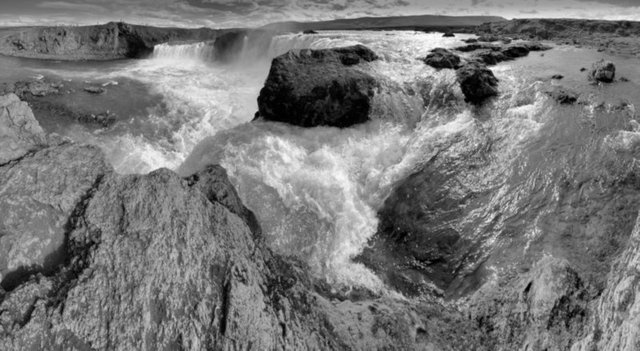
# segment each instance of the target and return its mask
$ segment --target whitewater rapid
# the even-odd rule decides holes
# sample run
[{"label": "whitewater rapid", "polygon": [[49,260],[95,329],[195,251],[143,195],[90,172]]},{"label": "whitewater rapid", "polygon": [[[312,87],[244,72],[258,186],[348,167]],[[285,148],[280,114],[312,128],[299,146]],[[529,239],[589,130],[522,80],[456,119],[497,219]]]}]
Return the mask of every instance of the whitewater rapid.
[{"label": "whitewater rapid", "polygon": [[[437,156],[454,159],[471,152],[484,142],[493,144],[490,165],[480,175],[469,169],[468,187],[479,190],[495,186],[494,182],[511,174],[510,165],[544,124],[548,102],[535,79],[517,74],[509,63],[495,68],[503,93],[492,109],[476,111],[464,102],[452,70],[434,70],[417,59],[436,47],[451,48],[462,44],[465,35],[446,39],[438,32],[324,32],[318,35],[293,34],[274,37],[263,50],[246,44],[235,62],[221,64],[214,62],[215,51],[211,43],[199,43],[157,46],[151,58],[122,64],[111,71],[57,72],[84,79],[118,80],[122,76],[142,82],[154,93],[162,96],[163,106],[148,111],[147,117],[134,128],[120,128],[120,132],[77,132],[72,138],[100,145],[119,173],[145,173],[161,167],[173,169],[186,176],[209,164],[220,164],[226,168],[243,201],[258,217],[269,245],[278,253],[296,256],[306,261],[316,274],[337,285],[362,286],[375,290],[384,289],[380,280],[364,266],[353,261],[378,229],[377,212],[395,185]],[[382,78],[383,93],[376,96],[372,122],[346,129],[320,127],[308,129],[277,123],[251,122],[257,107],[256,101],[273,57],[295,49],[336,47],[363,43],[376,52],[382,60],[367,64],[367,69]]]}]

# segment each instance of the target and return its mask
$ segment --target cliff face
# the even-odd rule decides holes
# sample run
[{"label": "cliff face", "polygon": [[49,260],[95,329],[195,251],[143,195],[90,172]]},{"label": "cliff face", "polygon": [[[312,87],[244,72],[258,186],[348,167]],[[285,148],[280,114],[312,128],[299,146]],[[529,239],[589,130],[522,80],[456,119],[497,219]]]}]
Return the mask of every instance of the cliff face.
[{"label": "cliff face", "polygon": [[21,57],[66,60],[105,60],[142,57],[151,53],[154,45],[170,41],[207,40],[215,38],[218,31],[205,28],[200,29],[162,28],[132,25],[112,22],[104,25],[88,26],[35,27],[15,28],[5,28],[0,30],[0,54]]}]

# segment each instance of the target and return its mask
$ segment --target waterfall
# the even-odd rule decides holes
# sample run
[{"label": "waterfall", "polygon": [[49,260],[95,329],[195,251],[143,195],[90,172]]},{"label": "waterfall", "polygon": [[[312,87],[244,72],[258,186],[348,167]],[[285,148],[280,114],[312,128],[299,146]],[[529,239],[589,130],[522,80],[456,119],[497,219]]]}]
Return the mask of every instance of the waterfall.
[{"label": "waterfall", "polygon": [[238,38],[236,43],[228,46],[223,52],[217,52],[213,42],[203,42],[184,44],[160,44],[155,46],[152,58],[163,60],[186,60],[206,62],[220,61],[225,62],[268,62],[275,57],[292,50],[311,49],[317,49],[341,46],[353,45],[357,43],[352,41],[337,38],[332,35],[314,35],[292,34],[274,36],[269,33],[254,33]]},{"label": "waterfall", "polygon": [[155,46],[153,54],[153,57],[157,59],[170,60],[182,60],[186,59],[189,60],[210,61],[215,58],[215,50],[211,42],[199,42],[199,43],[172,45],[174,44],[160,44]]}]

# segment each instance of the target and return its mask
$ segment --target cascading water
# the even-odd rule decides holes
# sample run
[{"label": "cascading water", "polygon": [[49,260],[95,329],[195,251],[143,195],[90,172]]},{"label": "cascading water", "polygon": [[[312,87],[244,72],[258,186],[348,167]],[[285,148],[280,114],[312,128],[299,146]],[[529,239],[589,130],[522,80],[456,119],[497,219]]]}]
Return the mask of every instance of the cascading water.
[{"label": "cascading water", "polygon": [[205,62],[211,62],[215,57],[215,51],[213,43],[205,42],[197,42],[199,43],[187,44],[162,44],[154,46],[153,57],[154,59],[183,61],[184,60],[199,60]]},{"label": "cascading water", "polygon": [[[315,273],[337,284],[365,286],[377,290],[383,289],[380,280],[365,267],[352,261],[378,229],[377,212],[396,184],[435,158],[444,155],[452,160],[473,152],[479,145],[492,144],[487,168],[466,170],[465,186],[480,191],[495,186],[515,169],[513,163],[522,156],[542,129],[549,124],[549,110],[557,108],[543,92],[540,74],[547,69],[533,57],[522,60],[537,70],[527,72],[525,63],[506,63],[494,68],[502,94],[490,108],[476,109],[465,104],[455,81],[455,72],[447,70],[437,71],[417,60],[433,48],[461,46],[464,35],[448,39],[437,33],[363,32],[326,32],[316,35],[293,34],[245,41],[237,62],[222,64],[215,62],[213,45],[206,43],[157,46],[151,59],[118,64],[110,70],[56,71],[40,68],[36,71],[93,80],[115,81],[127,77],[143,83],[151,93],[161,96],[163,102],[143,115],[123,121],[110,130],[92,132],[69,128],[71,138],[100,145],[120,173],[142,173],[161,167],[169,167],[187,175],[211,163],[220,163],[227,169],[245,204],[257,214],[268,242],[277,252],[306,259]],[[374,121],[348,129],[326,128],[305,129],[277,123],[250,122],[257,108],[256,100],[268,71],[271,58],[290,50],[344,46],[364,43],[382,58],[363,67],[381,78],[382,92],[374,98]],[[586,67],[594,58],[580,51],[553,50],[544,62],[572,62]],[[499,206],[515,211],[504,197],[497,196],[458,225],[491,216]],[[610,140],[631,143],[634,139],[625,134]],[[571,59],[553,60],[553,55],[569,55]],[[583,79],[567,73],[564,81]],[[572,68],[554,68],[564,73]]]}]

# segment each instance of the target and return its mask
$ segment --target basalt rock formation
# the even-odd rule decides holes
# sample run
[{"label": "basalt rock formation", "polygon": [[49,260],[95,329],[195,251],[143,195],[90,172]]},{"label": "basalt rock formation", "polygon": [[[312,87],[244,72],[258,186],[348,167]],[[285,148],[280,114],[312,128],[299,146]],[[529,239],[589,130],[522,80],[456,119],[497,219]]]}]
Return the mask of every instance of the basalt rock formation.
[{"label": "basalt rock formation", "polygon": [[426,64],[437,69],[455,69],[459,68],[461,64],[461,60],[459,56],[450,51],[446,49],[440,48],[436,48],[431,51],[423,60]]},{"label": "basalt rock formation", "polygon": [[[360,297],[336,294],[326,282],[312,278],[304,264],[274,255],[262,242],[259,225],[251,212],[243,205],[221,166],[211,166],[185,179],[163,168],[146,175],[121,175],[114,173],[98,149],[52,139],[48,145],[40,145],[37,139],[28,149],[29,153],[0,166],[0,207],[5,215],[0,223],[0,247],[2,251],[2,284],[0,290],[0,350],[55,349],[129,350],[134,349],[217,349],[224,350],[247,349],[345,350],[364,349],[417,350],[433,348],[440,350],[470,349],[480,344],[480,336],[473,324],[454,309],[432,302],[411,302],[369,293]],[[4,123],[3,128],[20,129],[9,123]]]},{"label": "basalt rock formation", "polygon": [[[471,53],[464,57],[458,55],[449,50],[441,48],[433,49],[423,60],[427,65],[439,69],[456,69],[457,77],[466,101],[476,104],[480,104],[488,98],[498,94],[497,86],[499,82],[491,70],[485,66],[490,65],[495,65],[501,62],[514,59],[528,55],[532,51],[539,51],[550,50],[548,46],[535,42],[527,42],[504,45],[487,44],[474,39],[466,45],[453,49],[463,53]],[[480,38],[484,41],[492,41],[497,38]]]},{"label": "basalt rock formation", "polygon": [[13,56],[46,59],[67,60],[106,60],[143,57],[153,52],[154,45],[171,41],[202,40],[214,39],[218,35],[218,31],[205,28],[197,29],[167,28],[151,27],[112,22],[104,25],[88,26],[27,27],[14,27],[0,29],[0,54]]},{"label": "basalt rock formation", "polygon": [[614,64],[609,61],[601,60],[593,64],[592,68],[589,74],[589,79],[593,81],[598,82],[611,83],[615,78],[616,69]]},{"label": "basalt rock formation", "polygon": [[456,72],[457,79],[466,101],[475,104],[479,104],[490,97],[498,95],[498,80],[494,75],[492,71],[483,64],[475,62],[470,62],[459,68]]},{"label": "basalt rock formation", "polygon": [[372,100],[378,84],[375,77],[361,69],[361,65],[376,60],[377,56],[373,51],[361,45],[356,46],[321,50],[303,50],[298,53],[290,52],[275,58],[272,63],[270,71],[258,98],[259,111],[256,116],[266,120],[284,122],[305,127],[324,126],[347,127],[369,120]]},{"label": "basalt rock formation", "polygon": [[488,65],[494,65],[504,61],[511,60],[526,56],[533,51],[545,51],[551,49],[550,47],[537,42],[522,42],[504,45],[481,43],[473,43],[463,46],[455,48],[456,51],[467,53],[472,53],[468,59],[472,61],[478,61]]}]

